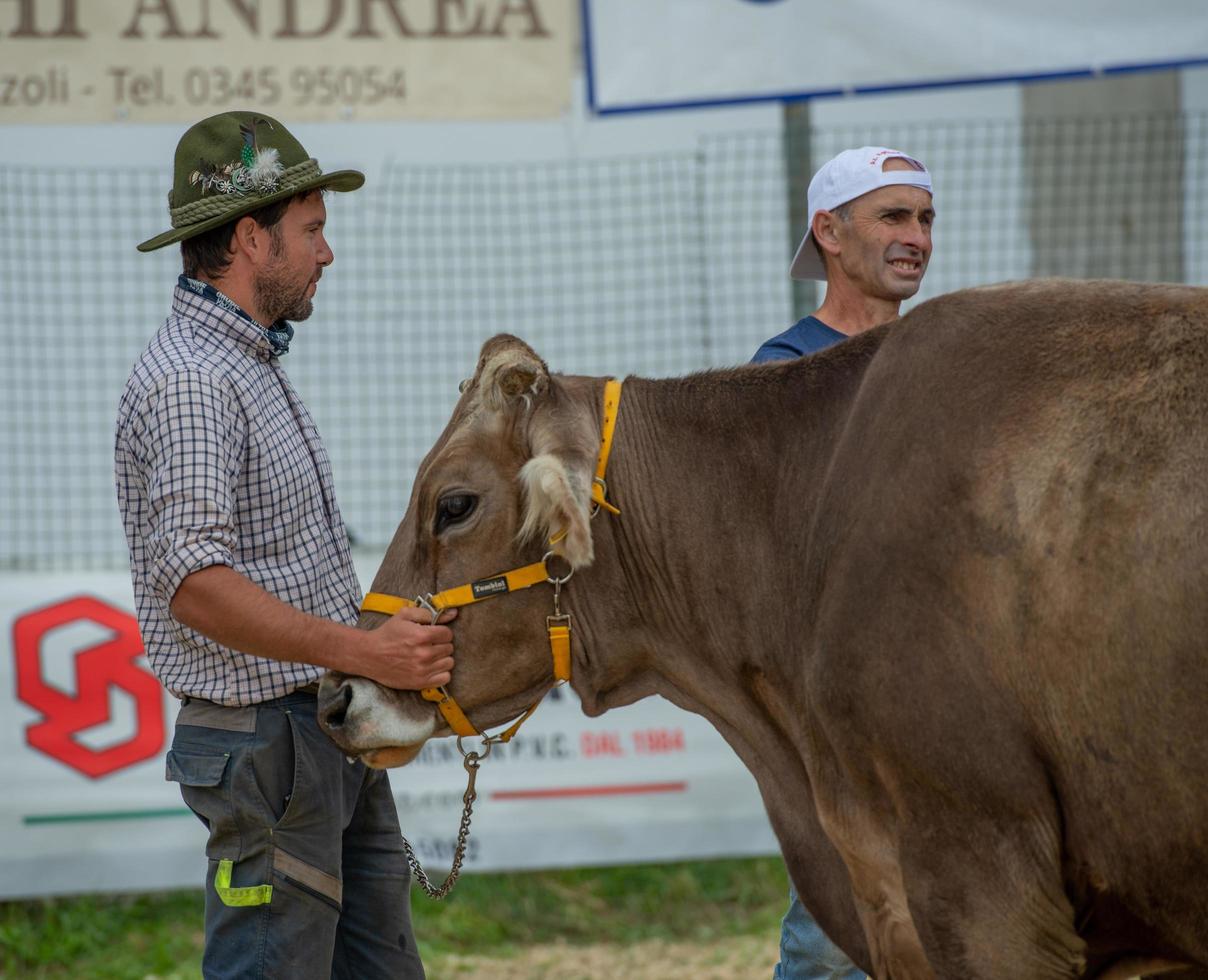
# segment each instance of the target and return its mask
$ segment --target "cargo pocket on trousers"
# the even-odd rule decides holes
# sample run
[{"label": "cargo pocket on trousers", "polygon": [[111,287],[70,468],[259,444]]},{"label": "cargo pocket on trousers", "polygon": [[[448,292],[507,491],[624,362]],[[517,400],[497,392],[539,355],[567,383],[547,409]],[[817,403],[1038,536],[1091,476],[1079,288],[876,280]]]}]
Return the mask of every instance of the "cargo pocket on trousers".
[{"label": "cargo pocket on trousers", "polygon": [[230,757],[229,753],[215,754],[189,751],[173,748],[168,751],[166,758],[166,780],[179,783],[183,800],[210,832],[206,848],[207,857],[217,859],[239,857],[240,844],[238,831],[233,816],[225,776]]}]

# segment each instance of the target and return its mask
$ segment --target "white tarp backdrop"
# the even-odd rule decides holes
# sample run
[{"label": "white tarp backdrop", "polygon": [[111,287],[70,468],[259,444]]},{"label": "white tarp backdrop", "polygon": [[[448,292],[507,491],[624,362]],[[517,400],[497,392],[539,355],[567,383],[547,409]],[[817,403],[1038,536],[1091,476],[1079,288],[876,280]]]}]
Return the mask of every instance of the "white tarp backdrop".
[{"label": "white tarp backdrop", "polygon": [[1148,5],[1129,0],[1017,0],[1009,5],[992,0],[931,0],[927,3],[892,4],[877,0],[656,0],[582,0],[590,100],[595,111],[605,113],[1032,78],[1208,63],[1208,11],[1203,0],[1158,0]]},{"label": "white tarp backdrop", "polygon": [[[178,704],[148,671],[133,617],[129,578],[121,573],[5,576],[0,581],[0,615],[5,625],[0,670],[0,785],[0,899],[49,894],[200,886],[204,879],[204,829],[182,803],[177,786],[164,780],[164,761]],[[545,702],[511,744],[495,747],[479,772],[475,810],[465,868],[468,872],[614,864],[773,853],[777,850],[755,783],[720,736],[706,721],[654,697],[594,719],[584,716],[573,693],[563,688]],[[390,774],[403,828],[434,880],[442,880],[452,856],[467,778],[454,744],[448,739],[429,743],[416,763]]]}]

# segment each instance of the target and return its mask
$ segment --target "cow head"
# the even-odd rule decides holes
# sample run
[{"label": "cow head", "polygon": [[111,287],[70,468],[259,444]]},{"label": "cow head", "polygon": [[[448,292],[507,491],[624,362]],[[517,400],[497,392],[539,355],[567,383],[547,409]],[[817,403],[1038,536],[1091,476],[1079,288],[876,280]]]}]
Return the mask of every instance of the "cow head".
[{"label": "cow head", "polygon": [[[410,598],[481,580],[539,560],[551,549],[550,571],[559,575],[591,563],[590,492],[599,439],[591,378],[552,377],[542,359],[518,338],[501,334],[483,345],[474,377],[467,383],[449,424],[421,465],[406,512],[373,582],[372,592]],[[545,618],[552,611],[551,587],[544,584],[464,607],[454,625],[456,666],[448,690],[480,731],[513,719],[554,684]],[[345,752],[379,768],[402,765],[414,758],[428,737],[450,734],[436,708],[416,692],[389,690],[367,679],[331,673],[323,679],[319,697],[319,718],[328,734]],[[385,619],[380,613],[363,612],[358,626],[372,629]]]}]

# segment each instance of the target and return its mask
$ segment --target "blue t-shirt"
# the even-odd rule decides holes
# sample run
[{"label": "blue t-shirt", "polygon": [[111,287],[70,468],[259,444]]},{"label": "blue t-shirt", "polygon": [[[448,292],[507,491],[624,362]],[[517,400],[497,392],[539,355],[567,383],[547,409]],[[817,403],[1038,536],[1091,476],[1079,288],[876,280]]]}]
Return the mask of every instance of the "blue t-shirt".
[{"label": "blue t-shirt", "polygon": [[813,316],[807,316],[782,333],[766,341],[757,351],[752,359],[751,363],[755,363],[791,359],[819,351],[847,339],[847,335],[835,330]]}]

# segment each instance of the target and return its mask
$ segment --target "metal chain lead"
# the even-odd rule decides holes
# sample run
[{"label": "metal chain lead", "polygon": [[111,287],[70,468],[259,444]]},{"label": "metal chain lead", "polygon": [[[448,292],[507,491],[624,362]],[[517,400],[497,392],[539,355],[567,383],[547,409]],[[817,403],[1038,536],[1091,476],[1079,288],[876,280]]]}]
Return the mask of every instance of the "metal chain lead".
[{"label": "metal chain lead", "polygon": [[[466,752],[462,745],[462,737],[457,737],[457,746],[463,757],[463,764],[468,774],[468,785],[462,800],[464,805],[451,869],[440,887],[433,886],[405,836],[400,835],[408,863],[415,879],[430,898],[440,900],[447,896],[458,880],[469,836],[473,804],[476,798],[475,785],[477,773],[481,760],[489,756],[493,744],[502,740],[497,736],[482,736],[482,743],[486,750],[481,756],[475,751]],[[548,575],[546,580],[554,586],[554,619],[570,619],[560,610],[560,594],[562,586],[574,575],[573,567],[564,578]],[[432,606],[430,593],[427,597],[416,596],[415,604],[431,612],[433,625],[439,618],[441,611]],[[543,557],[543,563],[553,555],[552,550]]]},{"label": "metal chain lead", "polygon": [[435,900],[443,899],[452,889],[459,877],[469,835],[473,802],[476,798],[475,785],[477,773],[481,759],[477,752],[464,753],[464,765],[468,774],[468,783],[463,799],[464,805],[451,869],[444,881],[439,887],[433,886],[428,876],[420,864],[408,840],[402,836],[402,841],[407,860],[414,876],[428,896]]}]

